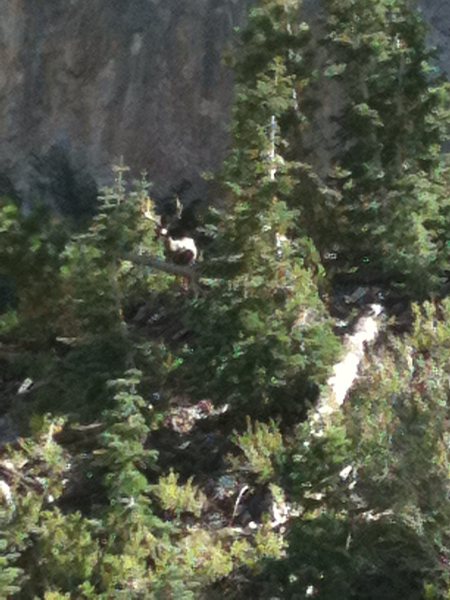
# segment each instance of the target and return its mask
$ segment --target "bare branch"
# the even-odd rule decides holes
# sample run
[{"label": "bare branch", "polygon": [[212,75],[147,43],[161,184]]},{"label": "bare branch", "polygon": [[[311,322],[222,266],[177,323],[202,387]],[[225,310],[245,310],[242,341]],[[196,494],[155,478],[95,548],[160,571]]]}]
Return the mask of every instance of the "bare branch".
[{"label": "bare branch", "polygon": [[199,282],[199,274],[193,268],[177,265],[163,261],[150,255],[138,255],[130,254],[125,256],[125,259],[133,263],[151,267],[170,274],[187,278],[196,295],[199,291],[198,280]]},{"label": "bare branch", "polygon": [[192,268],[165,262],[151,255],[138,255],[130,254],[125,256],[125,259],[136,264],[140,264],[145,266],[149,266],[158,270],[160,270],[170,274],[186,277],[194,280],[198,279],[198,273]]},{"label": "bare branch", "polygon": [[106,429],[106,423],[95,422],[87,425],[73,425],[66,427],[56,434],[55,435],[55,439],[59,444],[70,445],[80,443],[86,443],[90,440],[93,440]]}]

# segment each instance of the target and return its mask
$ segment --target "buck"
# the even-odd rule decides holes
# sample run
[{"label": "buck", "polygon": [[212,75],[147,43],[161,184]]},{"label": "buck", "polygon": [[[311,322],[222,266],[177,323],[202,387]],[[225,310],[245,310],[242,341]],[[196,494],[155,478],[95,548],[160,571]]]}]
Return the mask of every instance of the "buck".
[{"label": "buck", "polygon": [[[178,223],[180,223],[183,209],[180,201],[177,197],[176,202],[176,211],[175,218],[168,221],[167,217],[155,217],[149,209],[144,212],[145,217],[155,222],[156,237],[163,240],[167,260],[181,266],[193,266],[197,260],[198,254],[198,250],[195,242],[193,238],[185,235],[176,235],[174,232]],[[183,288],[188,289],[189,280],[183,277]]]}]

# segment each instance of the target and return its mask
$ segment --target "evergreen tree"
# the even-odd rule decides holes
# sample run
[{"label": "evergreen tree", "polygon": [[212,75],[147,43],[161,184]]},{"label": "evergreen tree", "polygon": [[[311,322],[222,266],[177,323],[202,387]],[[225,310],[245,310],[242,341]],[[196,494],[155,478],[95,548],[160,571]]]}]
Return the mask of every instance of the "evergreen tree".
[{"label": "evergreen tree", "polygon": [[250,410],[256,413],[267,411],[269,404],[277,412],[302,410],[306,396],[312,397],[313,385],[323,382],[329,366],[336,356],[338,346],[317,288],[317,280],[320,267],[313,244],[297,226],[297,214],[289,205],[297,183],[295,177],[297,165],[283,158],[286,142],[281,135],[280,122],[292,111],[295,100],[295,78],[287,73],[287,55],[285,46],[278,41],[293,38],[285,23],[275,20],[295,4],[270,0],[252,12],[235,67],[237,75],[236,102],[232,129],[234,147],[224,167],[221,179],[224,187],[232,193],[227,207],[217,215],[215,242],[203,269],[215,278],[208,293],[194,303],[193,326],[199,323],[193,357],[187,364],[195,382],[200,376],[207,390],[223,402],[232,401],[241,410]]},{"label": "evergreen tree", "polygon": [[413,331],[402,339],[390,337],[385,347],[370,360],[364,375],[347,400],[344,413],[336,413],[330,426],[318,437],[307,421],[299,426],[297,443],[287,470],[302,512],[290,533],[287,560],[269,564],[258,597],[319,598],[326,600],[370,600],[407,598],[413,600],[447,598],[450,588],[448,565],[450,549],[450,512],[448,502],[450,456],[447,431],[450,361],[450,328],[448,324],[450,305],[448,300],[438,308],[430,304],[415,308]]},{"label": "evergreen tree", "polygon": [[[10,288],[10,301],[5,307],[9,312],[10,319],[6,319],[2,333],[14,334],[16,340],[23,336],[30,346],[34,345],[42,347],[47,344],[55,334],[61,322],[59,314],[59,300],[63,293],[61,282],[58,272],[61,265],[61,253],[69,237],[68,227],[50,213],[48,208],[36,205],[29,215],[22,214],[20,206],[11,200],[4,198],[0,198],[0,233],[1,237],[0,262],[0,275]],[[42,322],[47,322],[47,328],[42,328]]]},{"label": "evergreen tree", "polygon": [[[0,539],[0,593],[6,597],[10,597],[11,595],[20,591],[20,587],[18,583],[19,576],[22,574],[21,570],[15,567],[11,566],[11,564],[16,556],[12,554],[6,554],[5,551],[7,547],[7,543],[4,539]],[[0,515],[0,524],[7,523],[1,510]]]},{"label": "evergreen tree", "polygon": [[419,294],[427,293],[438,285],[446,259],[444,210],[447,204],[446,173],[441,160],[442,145],[447,137],[449,121],[449,87],[437,74],[433,54],[426,46],[426,28],[412,0],[328,0],[326,4],[327,14],[327,45],[332,63],[328,68],[328,75],[337,78],[342,86],[343,104],[337,136],[343,149],[336,158],[336,170],[332,175],[341,196],[328,212],[329,222],[334,224],[328,233],[328,245],[337,247],[344,269],[356,269],[363,275],[408,284],[409,288]]}]

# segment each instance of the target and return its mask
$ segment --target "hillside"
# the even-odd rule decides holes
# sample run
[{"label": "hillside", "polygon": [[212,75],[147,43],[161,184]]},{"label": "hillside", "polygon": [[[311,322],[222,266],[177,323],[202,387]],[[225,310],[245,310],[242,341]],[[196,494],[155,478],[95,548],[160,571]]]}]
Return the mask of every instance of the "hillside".
[{"label": "hillside", "polygon": [[[260,0],[246,12],[240,2],[202,2],[200,10],[155,2],[88,3],[81,0],[70,5],[9,3],[6,34],[14,37],[16,10],[31,10],[30,18],[18,21],[41,40],[40,57],[27,45],[34,66],[22,82],[34,93],[25,140],[16,153],[0,208],[0,599],[198,599],[443,600],[450,597],[449,420],[450,374],[450,177],[446,149],[450,120],[450,85],[438,67],[424,17],[409,0],[325,0],[310,29],[311,5],[294,0]],[[40,127],[53,140],[48,117],[64,132],[67,117],[81,137],[85,133],[73,104],[44,109],[55,97],[39,74],[55,61],[72,62],[70,77],[88,84],[72,50],[81,40],[65,36],[68,15],[82,33],[116,31],[109,39],[118,56],[112,67],[105,37],[82,48],[105,87],[124,57],[122,42],[132,39],[131,57],[150,52],[138,69],[132,57],[121,66],[123,103],[107,104],[108,123],[96,114],[98,97],[86,95],[82,119],[91,119],[99,139],[82,155],[86,165],[72,178],[67,154],[60,154],[76,206],[64,211],[48,185],[37,186],[35,203],[25,190],[55,164],[45,152],[28,168],[29,143],[39,145]],[[150,105],[129,91],[152,62],[173,60],[184,73],[190,93],[153,91],[160,134],[178,127],[177,117],[185,110],[187,138],[196,138],[192,153],[168,144],[158,157],[155,187],[145,173],[138,178],[150,132],[142,115]],[[217,154],[209,155],[196,110],[186,98],[198,88],[191,61],[217,53],[214,69],[205,63],[205,86],[224,102],[209,125],[217,136]],[[217,29],[207,15],[214,9],[219,23],[229,14],[244,24],[227,56],[227,82],[218,83],[220,59],[232,28]],[[182,165],[199,181],[204,159],[213,170],[200,185],[214,192],[214,203],[195,203]],[[134,148],[113,164],[110,180],[90,206],[83,185],[94,191],[112,151]],[[153,54],[148,40],[166,39],[156,12],[178,41]],[[200,27],[214,48],[181,58],[179,45],[204,42]],[[68,86],[65,67],[57,66],[60,90]],[[215,132],[216,116],[224,130]],[[23,187],[13,185],[13,171]]]}]

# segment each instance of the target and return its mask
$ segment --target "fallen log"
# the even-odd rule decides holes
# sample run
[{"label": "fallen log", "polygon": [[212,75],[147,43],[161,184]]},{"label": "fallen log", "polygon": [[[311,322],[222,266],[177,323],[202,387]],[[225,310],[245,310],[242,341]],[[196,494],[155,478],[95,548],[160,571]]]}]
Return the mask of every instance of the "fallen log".
[{"label": "fallen log", "polygon": [[384,312],[383,306],[377,304],[373,304],[368,307],[368,311],[360,317],[352,334],[346,336],[344,343],[344,354],[341,360],[334,366],[332,374],[329,378],[326,386],[319,399],[311,417],[313,428],[318,435],[323,435],[325,429],[332,419],[333,415],[341,409],[348,394],[359,376],[360,367],[366,354],[366,347],[375,342],[379,334],[381,322]]}]

